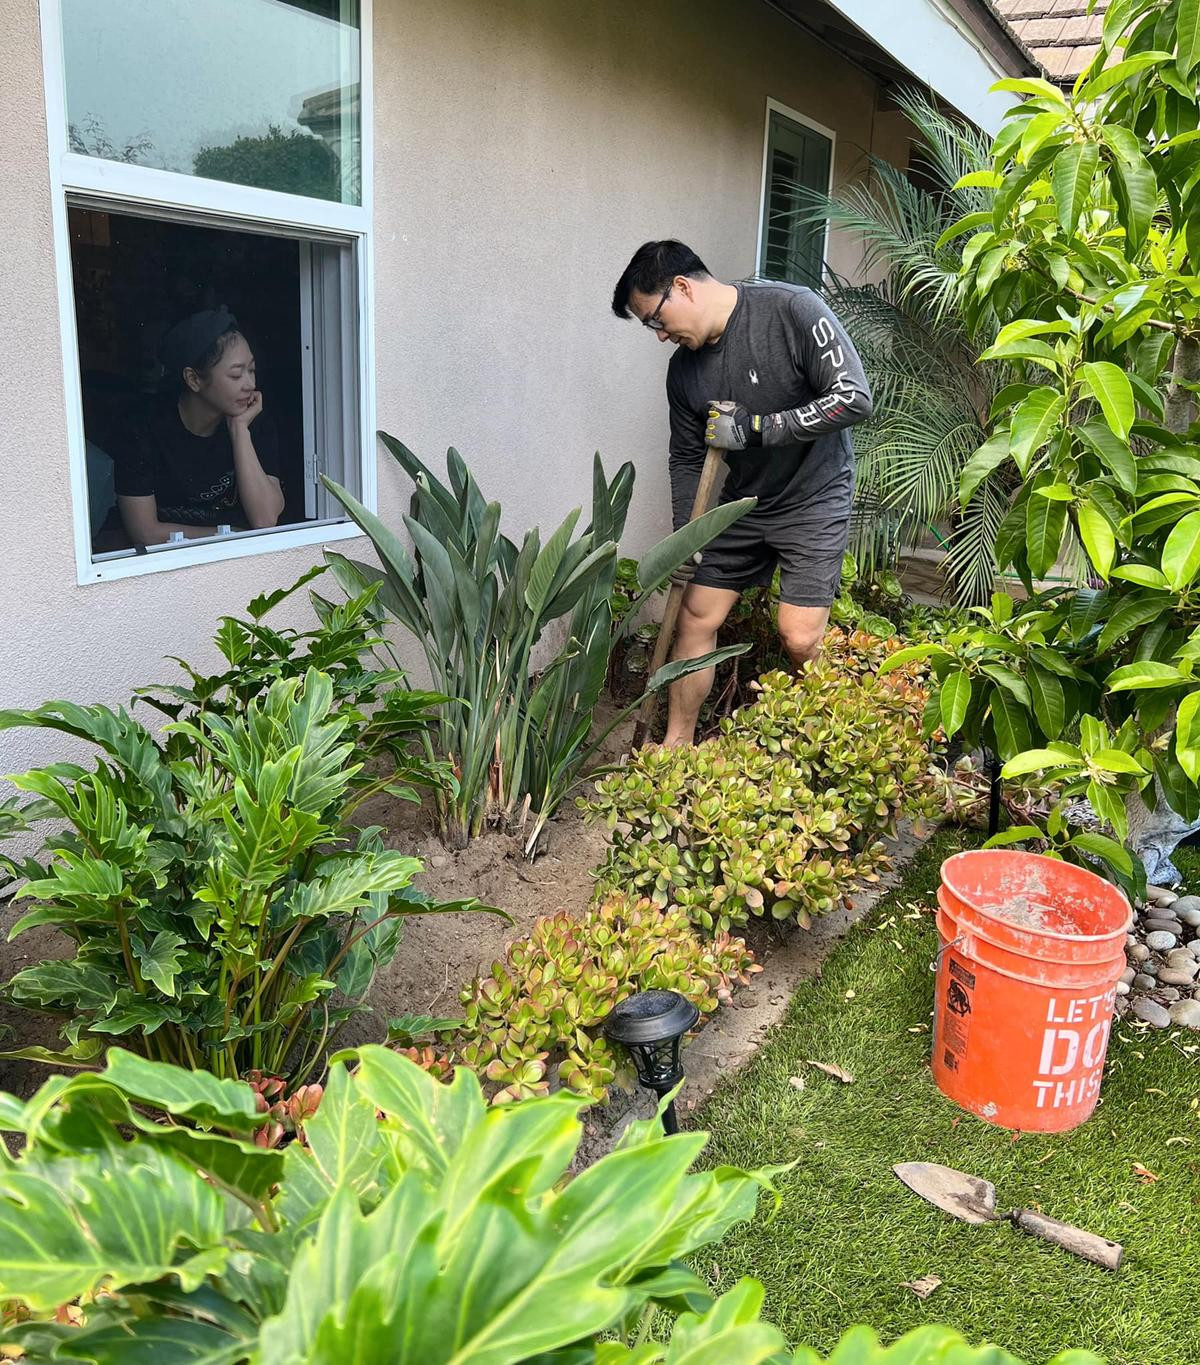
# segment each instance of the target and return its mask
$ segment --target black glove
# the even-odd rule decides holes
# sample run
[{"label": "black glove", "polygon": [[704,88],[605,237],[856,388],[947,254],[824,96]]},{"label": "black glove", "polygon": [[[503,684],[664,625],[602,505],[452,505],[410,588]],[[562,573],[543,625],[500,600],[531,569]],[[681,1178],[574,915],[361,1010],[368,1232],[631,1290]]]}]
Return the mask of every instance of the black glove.
[{"label": "black glove", "polygon": [[706,436],[707,444],[719,449],[739,450],[762,446],[762,417],[751,413],[741,404],[728,400],[710,400]]}]

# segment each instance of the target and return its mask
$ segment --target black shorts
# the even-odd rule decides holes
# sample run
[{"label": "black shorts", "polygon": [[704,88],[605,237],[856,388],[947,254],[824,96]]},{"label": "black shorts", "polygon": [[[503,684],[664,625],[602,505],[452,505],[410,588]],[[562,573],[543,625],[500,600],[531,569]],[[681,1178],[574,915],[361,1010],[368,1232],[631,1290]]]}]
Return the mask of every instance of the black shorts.
[{"label": "black shorts", "polygon": [[780,602],[800,607],[830,607],[839,591],[844,553],[848,543],[854,480],[852,467],[800,503],[783,508],[755,509],[734,523],[705,548],[692,581],[698,585],[739,591],[770,584],[776,567],[780,567]]}]

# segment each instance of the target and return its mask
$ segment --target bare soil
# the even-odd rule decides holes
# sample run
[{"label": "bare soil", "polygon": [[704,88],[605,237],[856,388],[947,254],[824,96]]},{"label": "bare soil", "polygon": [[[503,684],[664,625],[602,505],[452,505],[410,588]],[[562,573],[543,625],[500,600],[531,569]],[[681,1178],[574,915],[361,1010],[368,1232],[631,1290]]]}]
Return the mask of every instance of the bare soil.
[{"label": "bare soil", "polygon": [[592,896],[592,872],[604,856],[605,832],[601,826],[586,824],[575,806],[569,803],[549,825],[543,851],[532,863],[524,857],[521,837],[490,830],[461,850],[448,849],[436,833],[432,811],[389,799],[364,809],[365,821],[385,826],[387,845],[419,857],[427,868],[415,884],[441,902],[473,897],[509,915],[452,913],[406,918],[401,946],[393,962],[377,978],[370,997],[376,1016],[361,1016],[349,1024],[338,1041],[348,1045],[380,1040],[389,1017],[418,1013],[455,1018],[461,1013],[459,994],[463,987],[503,956],[509,943],[527,933],[538,918],[564,910],[579,915]]}]

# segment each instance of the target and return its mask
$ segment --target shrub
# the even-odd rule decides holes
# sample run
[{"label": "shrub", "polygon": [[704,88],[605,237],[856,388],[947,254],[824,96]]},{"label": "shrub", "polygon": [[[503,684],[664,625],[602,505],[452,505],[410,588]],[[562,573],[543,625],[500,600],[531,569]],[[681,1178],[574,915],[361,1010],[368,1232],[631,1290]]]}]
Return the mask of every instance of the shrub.
[{"label": "shrub", "polygon": [[649,902],[612,894],[591,907],[579,919],[563,913],[538,920],[529,936],[510,945],[505,961],[495,963],[490,974],[474,982],[460,997],[466,1007],[465,1027],[473,1037],[460,1049],[463,1060],[501,1087],[494,1098],[501,1102],[547,1092],[553,1068],[564,1087],[600,1100],[625,1059],[614,1056],[600,1030],[611,1008],[638,989],[677,990],[707,1015],[729,998],[732,986],[760,970],[743,941],[723,934],[707,945],[698,940],[683,911],[661,911]]},{"label": "shrub", "polygon": [[880,678],[873,671],[896,647],[890,642],[859,634],[848,638],[835,631],[828,636],[825,656],[798,679],[777,671],[759,680],[759,700],[723,721],[718,736],[693,748],[642,750],[625,767],[598,783],[595,796],[580,804],[612,830],[612,842],[597,878],[600,888],[644,895],[661,908],[681,908],[703,929],[725,931],[754,915],[809,924],[809,916],[830,911],[856,878],[873,879],[885,862],[882,835],[894,834],[897,817],[931,812],[936,804],[919,720],[927,697],[911,665]]},{"label": "shrub", "polygon": [[[1200,697],[1195,605],[1200,576],[1200,459],[1195,400],[1200,374],[1196,292],[1200,253],[1196,126],[1200,119],[1196,9],[1194,5],[1132,0],[1107,6],[1095,56],[1068,93],[1043,79],[1010,79],[996,87],[1027,97],[1008,112],[979,181],[995,190],[991,214],[966,214],[942,235],[962,244],[959,304],[993,343],[980,359],[1013,365],[1018,380],[995,395],[990,416],[995,430],[962,470],[958,495],[966,512],[979,502],[979,480],[1000,475],[1015,490],[994,535],[997,565],[1012,566],[1031,596],[1022,604],[999,596],[985,621],[934,657],[948,731],[981,736],[1006,759],[1005,777],[1043,771],[1067,799],[1083,794],[1113,837],[1068,840],[1055,850],[1085,865],[1099,856],[1132,895],[1145,881],[1130,852],[1149,856],[1155,881],[1175,875],[1167,854],[1184,830],[1200,822]],[[1082,547],[1090,586],[1045,593],[1033,591],[1074,544]],[[1063,829],[1064,812],[1056,806],[1044,823],[1047,836]]]},{"label": "shrub", "polygon": [[[594,461],[592,518],[577,536],[578,508],[543,542],[539,528],[528,529],[519,547],[500,532],[501,504],[486,501],[457,450],[447,454],[448,486],[400,442],[381,433],[383,443],[416,485],[411,514],[403,520],[416,554],[411,556],[398,535],[341,486],[325,481],[374,544],[383,569],[328,553],[334,575],[351,597],[380,582],[379,603],[422,647],[435,685],[446,695],[437,722],[437,749],[453,765],[459,784],[439,802],[443,835],[454,846],[463,846],[489,822],[520,828],[533,816],[525,851],[534,854],[543,825],[575,785],[602,739],[591,740],[593,714],[605,684],[614,643],[633,629],[640,607],[681,565],[754,504],[749,498],[714,508],[644,552],[633,576],[626,567],[619,595],[617,553],[633,488],[633,465],[626,463],[609,482],[598,455]],[[671,662],[646,681],[648,691],[742,650],[737,647],[697,659]],[[561,622],[562,643],[538,675],[531,672],[535,648]],[[614,600],[624,615],[614,628]]]},{"label": "shrub", "polygon": [[[6,1334],[37,1360],[57,1355],[110,1363],[152,1358],[264,1362],[355,1361],[360,1365],[512,1362],[587,1346],[588,1360],[602,1331],[628,1339],[647,1310],[710,1312],[714,1300],[681,1260],[751,1215],[771,1172],[750,1173],[726,1166],[693,1175],[687,1171],[706,1141],[700,1134],[665,1137],[657,1121],[634,1124],[615,1153],[564,1187],[560,1184],[580,1139],[580,1098],[568,1093],[490,1110],[467,1068],[445,1086],[383,1047],[366,1046],[334,1064],[320,1109],[282,1152],[248,1140],[260,1121],[250,1087],[150,1062],[114,1048],[105,1073],[52,1080],[26,1106],[0,1095],[0,1125],[25,1137],[23,1155],[0,1166],[0,1296],[46,1318],[76,1299],[84,1322],[26,1321]],[[169,1106],[170,1127],[145,1115],[144,1106]]]},{"label": "shrub", "polygon": [[25,879],[15,896],[32,904],[9,933],[14,938],[36,925],[52,925],[73,942],[74,954],[19,971],[3,988],[10,1002],[60,1015],[65,1051],[23,1048],[9,1055],[74,1065],[90,1064],[112,1037],[123,1037],[146,1056],[236,1077],[253,1068],[299,1084],[318,1062],[341,1023],[360,1010],[376,973],[397,951],[401,916],[440,910],[480,908],[475,901],[436,905],[410,885],[421,863],[384,846],[379,828],[354,828],[349,818],[364,800],[382,790],[415,800],[417,787],[441,783],[443,771],[412,751],[440,697],[405,689],[401,673],[371,668],[362,661],[376,641],[367,613],[376,588],[336,608],[314,596],[321,627],[308,633],[266,628],[261,618],[300,584],[253,601],[248,621],[224,617],[216,641],[229,666],[222,674],[204,677],[185,664],[192,686],[143,690],[171,718],[161,742],[125,710],[52,701],[30,712],[0,712],[0,728],[35,724],[88,740],[101,750],[93,769],[61,762],[11,779],[34,800],[7,804],[9,833],[46,819],[57,822],[37,858],[0,860],[11,877]]},{"label": "shrub", "polygon": [[[777,1171],[688,1170],[707,1142],[702,1132],[665,1136],[658,1120],[630,1124],[614,1152],[568,1183],[565,1173],[580,1141],[580,1098],[567,1093],[489,1109],[465,1067],[445,1086],[382,1047],[341,1054],[355,1069],[334,1064],[322,1105],[282,1152],[249,1142],[259,1117],[250,1088],[112,1051],[103,1074],[53,1079],[26,1105],[0,1093],[0,1127],[25,1137],[23,1154],[0,1165],[0,1296],[9,1300],[5,1345],[32,1360],[67,1359],[110,1365],[161,1359],[268,1365],[353,1361],[358,1365],[499,1365],[531,1360],[636,1365],[735,1360],[742,1365],[820,1365],[821,1357],[803,1346],[791,1355],[777,1329],[760,1319],[763,1286],[745,1278],[717,1300],[685,1261],[755,1213],[759,1192]],[[886,1349],[865,1327],[851,1330],[829,1359],[831,1365],[1021,1365],[998,1348],[972,1349],[947,1328],[922,1327]],[[1050,1365],[1101,1365],[1086,1352],[1068,1352]],[[668,1342],[645,1340],[661,1311],[670,1325]],[[170,1125],[148,1118],[145,1105],[169,1108]]]}]

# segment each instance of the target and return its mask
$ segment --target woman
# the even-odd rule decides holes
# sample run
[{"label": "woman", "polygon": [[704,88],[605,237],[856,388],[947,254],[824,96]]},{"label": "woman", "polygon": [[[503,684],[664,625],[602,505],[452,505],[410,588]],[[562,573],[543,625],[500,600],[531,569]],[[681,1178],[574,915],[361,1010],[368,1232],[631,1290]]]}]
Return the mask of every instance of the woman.
[{"label": "woman", "polygon": [[136,546],[163,543],[176,531],[191,539],[215,535],[223,524],[237,529],[275,527],[284,507],[274,425],[263,414],[263,396],[256,386],[255,359],[233,316],[225,308],[197,313],[174,326],[164,339],[161,352],[171,392],[153,408],[147,421],[131,426],[114,457],[117,503],[126,532]]}]

